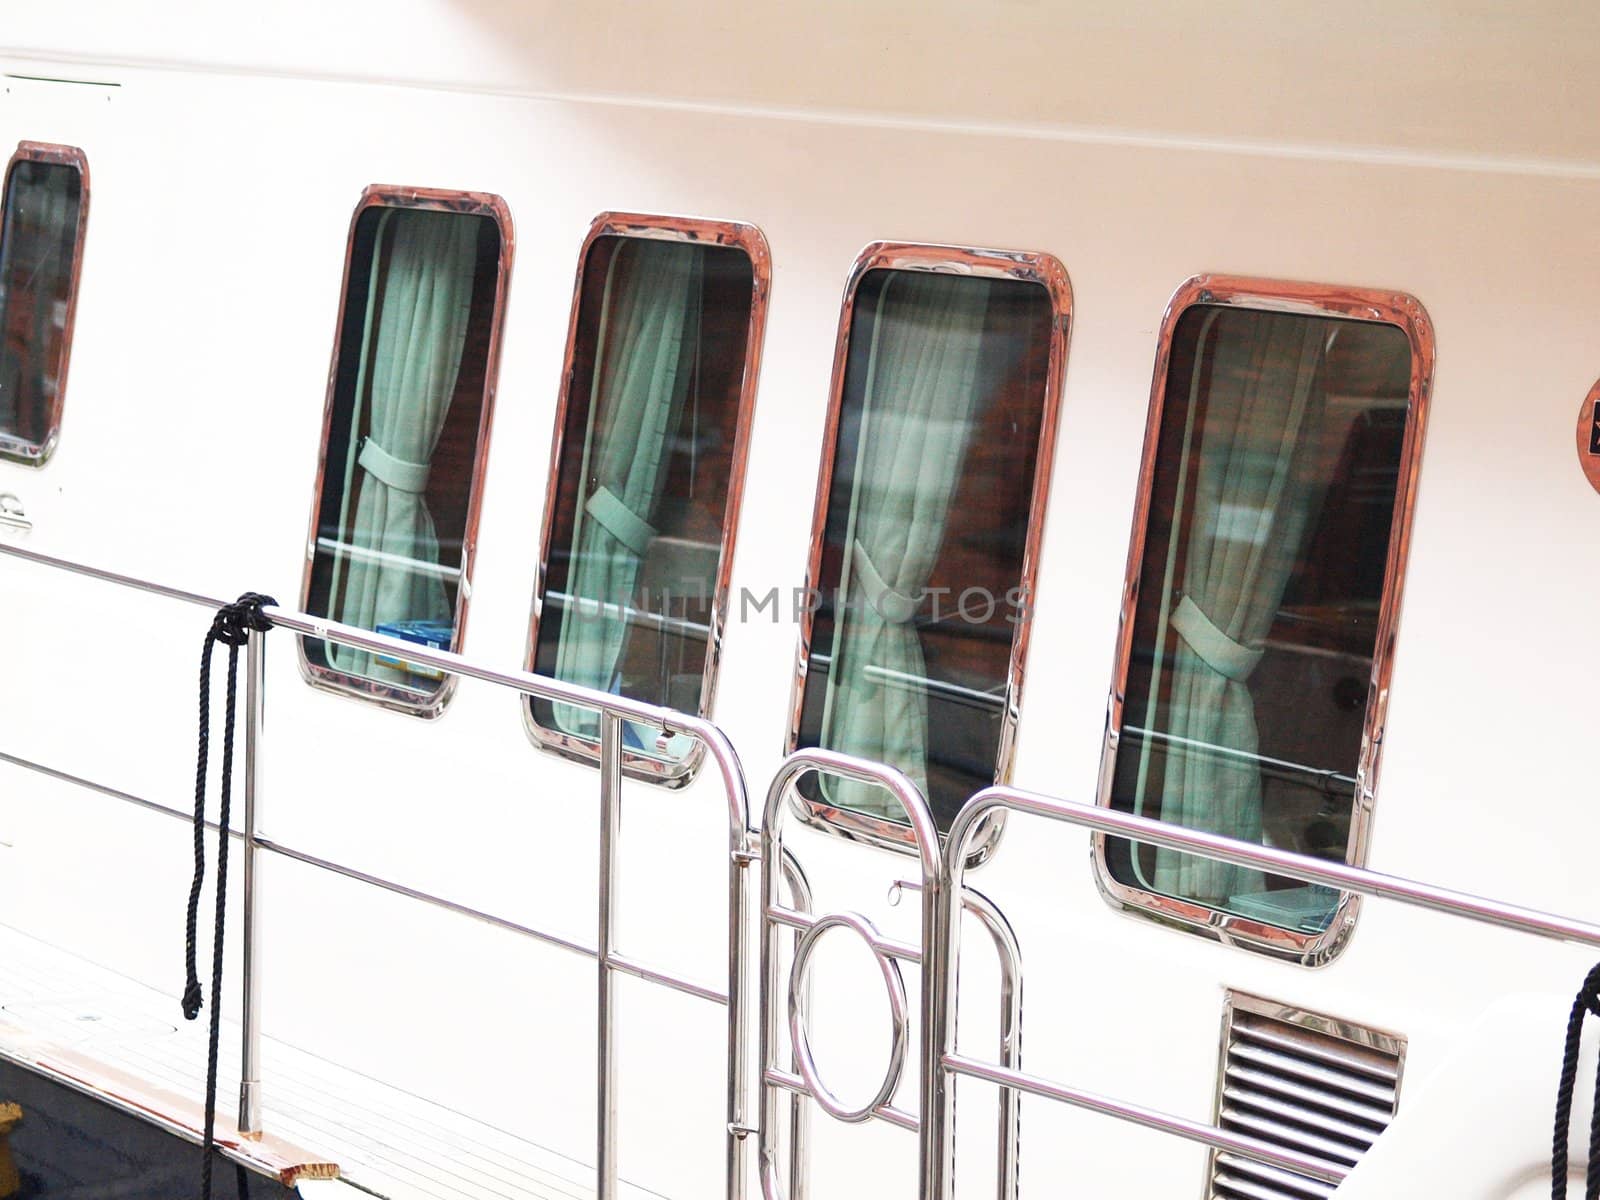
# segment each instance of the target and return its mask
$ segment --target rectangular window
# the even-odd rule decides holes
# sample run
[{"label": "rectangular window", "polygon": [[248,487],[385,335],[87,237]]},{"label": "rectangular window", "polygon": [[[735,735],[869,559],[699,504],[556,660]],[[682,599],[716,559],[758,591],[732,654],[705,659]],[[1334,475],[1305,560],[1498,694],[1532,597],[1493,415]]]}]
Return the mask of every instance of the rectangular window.
[{"label": "rectangular window", "polygon": [[3,213],[0,217],[0,458],[41,466],[53,450],[59,434],[88,207],[88,167],[81,149],[22,141],[10,161],[4,183]]},{"label": "rectangular window", "polygon": [[[801,662],[789,746],[826,748],[899,767],[923,790],[942,831],[971,793],[1008,775],[1066,345],[1070,292],[1065,272],[1052,256],[880,244],[867,249],[853,273],[842,316],[805,602],[801,612]],[[857,838],[899,848],[910,842],[902,814],[882,790],[849,781],[812,778],[796,798],[806,819]]]},{"label": "rectangular window", "polygon": [[[1337,861],[1362,862],[1372,800],[1432,357],[1430,328],[1419,304],[1404,295],[1201,278],[1181,289],[1163,324],[1108,735],[1105,804],[1181,825]],[[1336,953],[1354,922],[1354,897],[1173,851],[1102,838],[1100,853],[1110,896],[1225,937],[1312,962]]]},{"label": "rectangular window", "polygon": [[[352,221],[303,594],[305,611],[430,647],[459,651],[463,633],[512,239],[509,211],[497,196],[375,186],[366,191]],[[365,696],[418,715],[437,716],[454,682],[396,657],[372,655],[311,638],[301,639],[301,662],[308,680],[319,686]]]},{"label": "rectangular window", "polygon": [[[530,636],[530,668],[542,675],[693,714],[710,715],[770,279],[767,243],[752,225],[606,213],[595,221],[581,253],[545,520],[542,565]],[[677,786],[688,781],[702,751],[693,739],[667,738],[655,727],[624,725],[624,766],[632,775]],[[525,708],[530,734],[541,746],[588,762],[598,757],[598,722],[593,711],[527,698]]]}]

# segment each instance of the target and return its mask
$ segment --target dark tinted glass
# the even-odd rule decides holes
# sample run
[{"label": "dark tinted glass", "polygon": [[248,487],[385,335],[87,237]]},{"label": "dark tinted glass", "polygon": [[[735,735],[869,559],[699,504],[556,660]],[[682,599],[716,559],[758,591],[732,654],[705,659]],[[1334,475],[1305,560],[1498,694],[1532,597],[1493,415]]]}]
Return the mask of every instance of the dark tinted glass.
[{"label": "dark tinted glass", "polygon": [[[874,270],[862,277],[854,304],[818,582],[797,744],[830,748],[899,767],[924,789],[942,829],[970,794],[994,781],[1004,723],[1013,640],[1026,610],[1022,573],[1048,373],[1052,312],[1050,294],[1041,285],[1013,280],[923,271]],[[895,822],[903,818],[882,790],[832,778],[803,785],[810,800]]]},{"label": "dark tinted glass", "polygon": [[82,177],[76,165],[20,159],[13,163],[6,180],[3,219],[0,223],[0,453],[26,460],[41,459],[55,440],[59,421],[71,330],[72,295],[76,280]]},{"label": "dark tinted glass", "polygon": [[[539,674],[691,713],[702,710],[725,518],[732,481],[754,292],[753,264],[743,249],[671,239],[606,236],[592,242],[584,268],[565,412],[534,663]],[[533,720],[547,732],[588,741],[598,738],[597,718],[591,711],[534,700]],[[658,730],[629,723],[623,743],[633,753],[673,760],[688,752],[686,739],[660,739]]]}]

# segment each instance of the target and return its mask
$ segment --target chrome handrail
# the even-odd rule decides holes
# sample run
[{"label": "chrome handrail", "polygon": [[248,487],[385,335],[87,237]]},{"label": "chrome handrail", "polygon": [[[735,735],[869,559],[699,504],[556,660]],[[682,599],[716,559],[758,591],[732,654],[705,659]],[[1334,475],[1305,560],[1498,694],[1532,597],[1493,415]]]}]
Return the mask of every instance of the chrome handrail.
[{"label": "chrome handrail", "polygon": [[[726,1196],[740,1200],[747,1194],[747,1143],[754,1134],[761,1149],[756,1174],[766,1200],[781,1197],[779,1094],[806,1098],[843,1120],[882,1120],[917,1132],[921,1200],[951,1200],[953,1192],[954,1089],[959,1076],[1001,1087],[1000,1196],[1014,1195],[1017,1184],[1016,1101],[1025,1094],[1070,1105],[1336,1184],[1349,1168],[1202,1122],[1024,1072],[1020,1067],[1021,953],[1000,909],[965,885],[973,843],[993,813],[1008,810],[1310,883],[1439,912],[1448,916],[1600,949],[1600,925],[1396,876],[1232,839],[1090,804],[995,785],[972,796],[941,840],[920,790],[901,771],[826,750],[800,750],[786,758],[768,789],[759,840],[751,827],[748,795],[737,755],[718,727],[700,718],[523,672],[489,669],[455,655],[276,606],[264,611],[277,627],[600,712],[601,718],[601,885],[596,945],[591,947],[271,841],[254,831],[262,779],[264,664],[260,638],[250,640],[246,674],[246,784],[243,823],[246,887],[241,1133],[260,1132],[260,1002],[255,927],[259,914],[254,854],[278,854],[586,956],[597,963],[597,1193],[600,1200],[616,1197],[615,1039],[611,987],[618,973],[727,1006]],[[623,721],[635,721],[700,739],[717,765],[728,800],[728,979],[726,992],[658,970],[621,953],[614,945]],[[858,914],[816,914],[800,865],[787,856],[781,833],[794,783],[813,772],[884,787],[907,815],[922,877],[899,886],[919,891],[921,936],[915,945],[883,937]],[[808,1046],[792,1041],[784,1064],[777,1061],[783,1011],[804,1025],[805,956],[823,928],[847,926],[866,939],[890,987],[896,1044],[911,1047],[899,963],[915,964],[921,973],[918,1110],[910,1113],[892,1103],[904,1060],[896,1057],[873,1104],[848,1110],[821,1085]],[[979,916],[1000,954],[1002,979],[1001,1062],[991,1063],[958,1053],[956,1027],[963,910]],[[0,543],[0,554],[212,609],[224,601]],[[1,759],[184,821],[191,814],[1,751]],[[799,1107],[788,1114],[790,1200],[804,1196],[805,1125]],[[758,1125],[747,1119],[753,1050],[744,1032],[751,1015],[757,1016]],[[760,1002],[752,1015],[747,977],[752,929],[759,931]],[[788,989],[780,986],[779,937],[798,933]],[[747,875],[759,863],[761,902],[751,923]]]},{"label": "chrome handrail", "polygon": [[[865,918],[853,913],[821,915],[786,907],[782,902],[784,847],[781,834],[790,808],[789,790],[806,774],[823,774],[882,787],[903,812],[912,830],[921,867],[921,943],[931,945],[942,903],[943,854],[934,820],[919,789],[899,770],[823,749],[805,749],[789,754],[768,787],[760,836],[762,896],[759,912],[760,973],[758,1173],[763,1200],[781,1200],[784,1194],[779,1168],[781,1118],[779,1092],[810,1098],[834,1118],[855,1124],[877,1119],[918,1132],[921,1158],[925,1158],[936,1128],[925,1118],[941,1076],[928,1056],[933,1043],[925,1036],[920,1039],[920,1117],[896,1107],[892,1100],[905,1066],[900,1051],[909,1044],[909,1020],[899,979],[899,962],[912,962],[921,968],[921,1029],[931,1028],[943,975],[936,955],[880,937]],[[856,1110],[843,1107],[820,1080],[804,1037],[805,964],[809,946],[823,929],[841,925],[853,930],[868,943],[890,988],[894,1054],[875,1098]],[[779,939],[785,929],[802,931],[785,988],[780,978]],[[779,1067],[777,1057],[783,1013],[787,1013],[797,1071]],[[792,1193],[804,1194],[804,1183]]]},{"label": "chrome handrail", "polygon": [[[945,855],[946,895],[961,895],[971,846],[986,817],[999,810],[1023,813],[1216,861],[1265,870],[1277,875],[1410,905],[1483,924],[1600,949],[1600,925],[1391,875],[1241,841],[1087,803],[1059,799],[999,785],[977,793],[961,808],[949,832]],[[936,946],[924,947],[924,953],[939,958],[946,979],[939,989],[944,1003],[928,1036],[937,1044],[929,1053],[936,1065],[942,1104],[953,1090],[955,1077],[963,1076],[996,1084],[1006,1093],[1023,1093],[1072,1105],[1274,1166],[1338,1184],[1350,1169],[1201,1122],[958,1054],[955,1042],[954,1005],[960,953],[960,926],[945,903]],[[948,1200],[952,1194],[953,1121],[939,1120],[934,1162],[923,1164],[924,1200]]]},{"label": "chrome handrail", "polygon": [[[1387,899],[1486,924],[1600,949],[1600,925],[1422,882],[1206,832],[1087,803],[1054,798],[1013,788],[996,786],[975,793],[958,814],[949,832],[949,846],[965,849],[977,830],[977,822],[991,811],[1004,809],[1048,818],[1154,846],[1188,852],[1205,859],[1259,869],[1285,877],[1378,898]],[[950,868],[949,874],[958,881],[966,870],[964,864]],[[956,864],[953,849],[946,859]]]},{"label": "chrome handrail", "polygon": [[[957,904],[978,919],[992,942],[998,959],[1000,995],[998,1055],[1007,1068],[1021,1070],[1022,955],[1009,921],[987,897],[973,889],[950,891],[945,851],[925,797],[908,777],[894,768],[823,749],[797,750],[784,761],[769,787],[761,830],[762,900],[759,910],[761,985],[759,1005],[759,1181],[763,1200],[803,1200],[809,1189],[804,1107],[809,1100],[835,1119],[849,1123],[880,1121],[917,1133],[923,1181],[917,1195],[932,1196],[940,1178],[927,1176],[954,1110],[944,1102],[944,1085],[931,1032],[955,1023],[956,997],[947,989],[938,933],[945,910]],[[921,935],[916,946],[885,937],[861,913],[818,913],[795,860],[784,843],[785,820],[792,814],[793,789],[806,775],[825,775],[876,785],[904,812],[921,869],[921,879],[894,879],[888,893],[892,905],[908,892],[918,896]],[[890,994],[891,1052],[888,1068],[874,1100],[853,1109],[839,1102],[820,1078],[805,1035],[807,974],[806,960],[817,937],[828,928],[852,929],[875,956]],[[1019,1186],[1020,1114],[1017,1096],[1007,1094],[998,1107],[995,1190],[998,1200],[1016,1200]],[[892,1100],[903,1075],[910,1025],[899,964],[917,965],[921,975],[918,1052],[918,1111],[897,1107]],[[779,1164],[782,1159],[780,1093],[786,1093],[790,1104],[787,1193]],[[786,931],[797,934],[785,988],[779,956],[780,938]],[[780,1037],[785,1014],[790,1028],[789,1063],[778,1065]],[[786,879],[796,898],[793,908],[782,904],[781,884]]]},{"label": "chrome handrail", "polygon": [[[998,1055],[1001,1068],[1020,1072],[1023,1005],[1021,947],[1008,918],[990,898],[974,888],[966,887],[962,894],[964,910],[977,918],[996,950],[1000,979],[1000,1009]],[[1004,1090],[998,1108],[996,1192],[997,1200],[1016,1200],[1020,1193],[1020,1092]],[[960,998],[957,990],[949,994],[952,1028],[958,1023]],[[915,882],[900,880],[891,887],[891,903],[898,891],[918,889]]]},{"label": "chrome handrail", "polygon": [[[244,886],[239,1133],[248,1137],[261,1136],[261,1006],[256,923],[259,919],[256,853],[274,853],[591,958],[597,965],[597,1131],[596,1200],[614,1200],[618,1194],[615,1020],[612,987],[619,973],[727,1007],[726,1191],[727,1200],[744,1200],[747,1172],[749,1046],[744,1035],[749,1003],[744,947],[748,905],[747,869],[754,860],[748,795],[742,766],[727,736],[710,720],[522,671],[486,667],[454,654],[272,604],[261,610],[275,627],[364,651],[383,654],[533,696],[594,710],[600,715],[601,873],[595,948],[263,838],[254,827],[261,796],[265,666],[262,639],[251,633],[246,655],[244,827],[229,832],[242,841]],[[728,807],[728,964],[726,992],[641,963],[615,949],[615,901],[619,857],[622,721],[642,723],[701,741],[719,771]],[[0,555],[213,610],[229,601],[0,542]],[[190,814],[42,764],[0,752],[0,759],[176,818],[191,820]]]}]

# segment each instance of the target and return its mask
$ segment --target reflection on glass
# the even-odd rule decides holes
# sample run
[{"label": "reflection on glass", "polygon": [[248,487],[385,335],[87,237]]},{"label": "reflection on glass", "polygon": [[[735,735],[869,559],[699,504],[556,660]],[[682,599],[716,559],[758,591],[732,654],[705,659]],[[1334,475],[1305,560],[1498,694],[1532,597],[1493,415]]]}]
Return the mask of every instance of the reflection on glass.
[{"label": "reflection on glass", "polygon": [[[1029,282],[920,271],[874,270],[862,277],[852,316],[832,477],[829,481],[821,566],[798,741],[897,766],[924,790],[943,829],[968,795],[995,780],[1013,639],[1025,614],[1022,567],[1047,382],[1052,313],[1048,290]],[[887,793],[875,787],[832,778],[802,785],[810,799],[884,820],[904,820]]]},{"label": "reflection on glass", "polygon": [[[585,262],[565,417],[533,669],[561,680],[695,714],[702,710],[724,522],[732,478],[754,286],[752,261],[742,248],[654,238],[607,236],[594,239]],[[591,742],[599,735],[594,711],[534,700],[532,717],[543,730]],[[634,753],[676,761],[688,751],[688,739],[661,739],[659,730],[629,722],[624,728],[624,746]]]},{"label": "reflection on glass", "polygon": [[[433,648],[455,649],[464,540],[479,451],[489,345],[496,301],[500,239],[497,223],[488,216],[372,205],[362,212],[353,235],[336,368],[332,418],[325,449],[308,611]],[[312,666],[426,698],[443,686],[438,672],[396,659],[306,638],[304,645]]]},{"label": "reflection on glass", "polygon": [[27,461],[41,461],[56,437],[67,360],[72,292],[75,280],[83,176],[76,165],[19,158],[13,162],[6,180],[3,217],[0,221],[0,453]]},{"label": "reflection on glass", "polygon": [[[1391,325],[1202,305],[1187,309],[1176,326],[1161,418],[1112,796],[1117,807],[1205,831],[1342,861],[1348,849],[1357,771],[1407,418],[1411,355],[1405,333]],[[1112,842],[1111,863],[1115,878],[1137,887],[1291,929],[1319,933],[1332,919],[1338,893],[1165,849]]]}]

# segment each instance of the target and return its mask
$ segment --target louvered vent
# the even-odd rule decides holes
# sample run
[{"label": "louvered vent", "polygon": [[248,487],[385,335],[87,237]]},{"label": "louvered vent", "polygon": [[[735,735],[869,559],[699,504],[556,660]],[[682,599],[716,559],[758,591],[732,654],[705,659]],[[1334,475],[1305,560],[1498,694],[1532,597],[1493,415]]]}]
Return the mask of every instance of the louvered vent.
[{"label": "louvered vent", "polygon": [[[1405,1049],[1405,1039],[1230,992],[1224,1022],[1217,1119],[1220,1127],[1349,1168],[1385,1129],[1395,1113]],[[1218,1151],[1211,1161],[1208,1200],[1321,1200],[1332,1195],[1335,1185]]]}]

